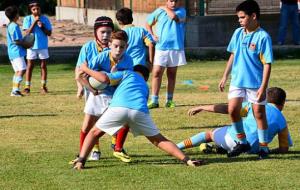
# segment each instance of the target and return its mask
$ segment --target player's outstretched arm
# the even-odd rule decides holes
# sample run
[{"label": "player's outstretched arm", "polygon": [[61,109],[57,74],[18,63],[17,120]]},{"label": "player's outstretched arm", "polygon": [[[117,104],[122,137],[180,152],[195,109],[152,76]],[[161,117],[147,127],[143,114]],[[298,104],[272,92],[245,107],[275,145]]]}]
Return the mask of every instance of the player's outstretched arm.
[{"label": "player's outstretched arm", "polygon": [[228,104],[216,104],[214,105],[209,105],[199,106],[192,108],[189,110],[188,111],[189,116],[191,116],[196,115],[196,114],[204,111],[209,112],[225,114],[228,114]]},{"label": "player's outstretched arm", "polygon": [[225,70],[223,74],[223,76],[218,86],[220,91],[223,92],[225,88],[226,82],[231,71],[232,67],[233,59],[234,59],[234,55],[232,52],[227,62]]},{"label": "player's outstretched arm", "polygon": [[80,70],[81,70],[85,73],[99,81],[105,83],[109,84],[110,82],[109,78],[108,77],[105,73],[96,71],[89,69],[86,62],[80,66]]}]

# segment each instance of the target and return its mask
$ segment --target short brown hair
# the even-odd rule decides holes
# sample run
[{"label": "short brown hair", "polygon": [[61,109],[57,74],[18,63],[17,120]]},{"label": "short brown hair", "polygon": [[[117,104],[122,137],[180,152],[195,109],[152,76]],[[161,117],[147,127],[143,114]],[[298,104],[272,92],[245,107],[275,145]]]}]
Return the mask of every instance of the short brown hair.
[{"label": "short brown hair", "polygon": [[112,39],[117,39],[123,41],[127,43],[128,41],[128,36],[125,31],[121,30],[117,31],[112,33],[110,41],[114,40]]},{"label": "short brown hair", "polygon": [[270,103],[272,103],[276,105],[284,105],[284,103],[286,99],[286,92],[282,89],[278,87],[272,87],[267,89],[267,101]]}]

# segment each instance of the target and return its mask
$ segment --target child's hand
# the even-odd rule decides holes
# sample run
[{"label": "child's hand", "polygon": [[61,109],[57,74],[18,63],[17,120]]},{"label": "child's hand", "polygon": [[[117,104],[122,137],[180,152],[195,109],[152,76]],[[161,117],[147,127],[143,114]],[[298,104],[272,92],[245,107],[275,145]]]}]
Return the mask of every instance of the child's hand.
[{"label": "child's hand", "polygon": [[190,109],[189,111],[188,109],[188,115],[191,116],[195,115],[200,112],[204,110],[202,108],[200,105],[199,107],[195,107]]},{"label": "child's hand", "polygon": [[256,95],[257,95],[257,101],[260,102],[261,102],[266,99],[266,90],[263,88],[259,88]]},{"label": "child's hand", "polygon": [[220,91],[223,92],[224,91],[227,79],[228,78],[223,77],[219,83],[219,85],[218,86]]},{"label": "child's hand", "polygon": [[37,22],[38,27],[42,28],[43,27],[43,23],[39,20]]},{"label": "child's hand", "polygon": [[160,41],[159,40],[159,37],[156,35],[152,35],[153,40],[156,42]]}]

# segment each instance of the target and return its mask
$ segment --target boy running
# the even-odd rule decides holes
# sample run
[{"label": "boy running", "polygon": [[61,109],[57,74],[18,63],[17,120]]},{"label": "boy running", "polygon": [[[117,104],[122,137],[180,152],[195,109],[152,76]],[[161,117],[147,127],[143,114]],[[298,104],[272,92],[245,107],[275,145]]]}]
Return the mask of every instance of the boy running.
[{"label": "boy running", "polygon": [[74,169],[79,170],[83,169],[85,164],[86,158],[92,147],[99,137],[103,136],[106,133],[113,135],[120,129],[122,124],[128,124],[131,130],[134,135],[144,135],[151,143],[180,160],[189,166],[198,166],[202,164],[202,161],[192,161],[189,157],[184,155],[176,146],[176,145],[161,135],[150,117],[147,105],[148,93],[148,87],[146,82],[149,76],[149,70],[143,66],[138,65],[133,68],[137,72],[129,71],[122,71],[111,73],[107,73],[97,72],[90,69],[85,64],[81,66],[81,70],[99,81],[112,85],[118,85],[110,105],[101,118],[97,121],[96,125],[89,133],[85,141],[79,158],[74,165]]},{"label": "boy running", "polygon": [[225,85],[229,75],[231,72],[231,80],[228,97],[229,101],[228,110],[232,123],[232,129],[235,131],[236,137],[235,139],[238,143],[228,155],[229,157],[233,157],[250,150],[250,146],[246,139],[246,136],[243,127],[243,123],[240,114],[243,100],[252,103],[253,112],[257,123],[259,143],[259,158],[263,159],[268,156],[268,127],[265,110],[266,98],[266,91],[271,71],[271,63],[273,62],[272,43],[271,38],[266,31],[261,28],[259,23],[260,9],[256,1],[252,0],[246,0],[237,6],[236,11],[241,27],[235,30],[227,49],[231,54],[222,78],[219,84],[220,91],[224,91]]}]

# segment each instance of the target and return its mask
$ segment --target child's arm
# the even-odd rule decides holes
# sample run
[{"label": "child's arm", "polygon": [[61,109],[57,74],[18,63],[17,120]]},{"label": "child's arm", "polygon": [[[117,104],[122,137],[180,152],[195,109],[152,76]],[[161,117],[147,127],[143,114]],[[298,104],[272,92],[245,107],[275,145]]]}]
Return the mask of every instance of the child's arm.
[{"label": "child's arm", "polygon": [[270,150],[271,153],[278,154],[287,153],[289,149],[289,132],[287,126],[285,129],[278,133],[278,139],[279,147],[274,149]]},{"label": "child's arm", "polygon": [[155,23],[150,25],[151,24],[146,23],[146,26],[145,26],[147,30],[152,36],[155,42],[156,41],[157,42],[158,41],[158,37],[155,35],[154,34],[153,29],[153,25],[155,25]]},{"label": "child's arm", "polygon": [[174,11],[170,9],[165,6],[161,6],[160,8],[164,10],[164,12],[165,10],[168,16],[169,16],[171,20],[173,20],[177,22],[186,22],[186,21],[185,17],[184,19],[180,19],[175,13]]},{"label": "child's arm", "polygon": [[263,76],[262,83],[260,87],[257,92],[258,103],[259,102],[260,102],[265,99],[265,95],[266,89],[268,85],[269,80],[271,71],[271,64],[267,64],[269,63],[265,64],[264,65]]},{"label": "child's arm", "polygon": [[36,17],[35,20],[30,26],[26,31],[25,29],[25,34],[27,35],[31,33],[32,33],[34,27],[37,23],[39,21],[39,17]]},{"label": "child's arm", "polygon": [[152,69],[154,60],[155,50],[155,45],[152,43],[151,42],[148,46],[149,58],[149,70],[151,73]]},{"label": "child's arm", "polygon": [[222,93],[224,91],[226,82],[231,71],[232,67],[233,59],[234,59],[234,55],[232,52],[227,62],[227,64],[222,78],[221,81],[220,80],[218,87],[219,85],[219,89]]},{"label": "child's arm", "polygon": [[189,116],[195,115],[200,112],[204,111],[211,112],[215,113],[228,114],[228,104],[216,104],[214,105],[209,105],[199,106],[192,108],[188,111]]},{"label": "child's arm", "polygon": [[41,29],[47,36],[51,36],[52,32],[52,31],[47,29],[44,25],[44,23],[43,23],[39,20],[37,23],[37,24]]},{"label": "child's arm", "polygon": [[101,82],[105,83],[110,84],[110,81],[108,77],[105,73],[96,71],[89,69],[86,62],[84,63],[80,66],[80,70],[92,77]]},{"label": "child's arm", "polygon": [[33,45],[28,42],[21,40],[17,40],[15,41],[14,41],[16,45],[19,45],[26,49],[27,49],[27,48],[32,46]]}]

